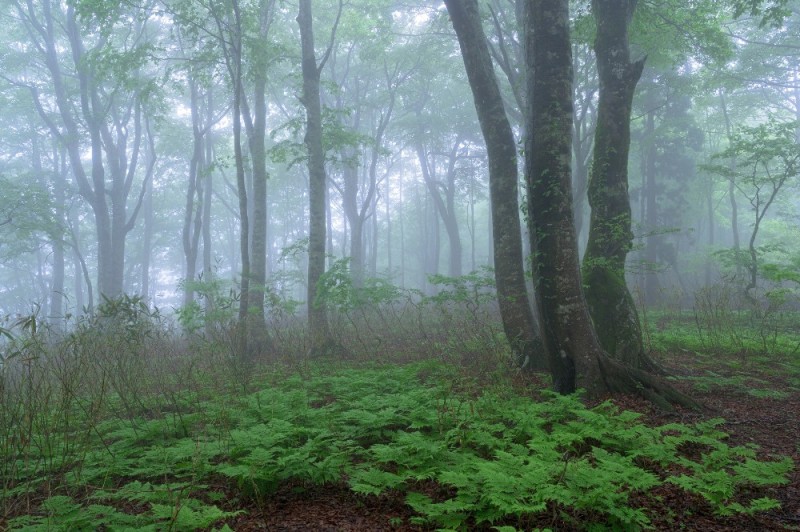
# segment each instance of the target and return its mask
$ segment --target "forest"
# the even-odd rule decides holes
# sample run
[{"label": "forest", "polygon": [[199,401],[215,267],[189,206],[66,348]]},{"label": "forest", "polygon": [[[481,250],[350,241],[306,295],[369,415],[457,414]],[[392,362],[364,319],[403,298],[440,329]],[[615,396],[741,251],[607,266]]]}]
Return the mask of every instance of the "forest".
[{"label": "forest", "polygon": [[800,530],[800,0],[3,0],[0,4],[0,327],[0,530],[417,530]]}]

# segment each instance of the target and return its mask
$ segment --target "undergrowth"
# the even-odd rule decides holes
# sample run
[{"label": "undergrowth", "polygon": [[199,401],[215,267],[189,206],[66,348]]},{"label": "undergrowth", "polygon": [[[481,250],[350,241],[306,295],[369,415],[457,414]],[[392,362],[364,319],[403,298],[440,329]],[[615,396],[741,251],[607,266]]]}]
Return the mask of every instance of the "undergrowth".
[{"label": "undergrowth", "polygon": [[[352,491],[366,497],[385,493],[402,494],[421,525],[451,530],[495,524],[500,529],[527,528],[543,515],[574,522],[576,527],[647,528],[651,520],[646,509],[631,503],[666,482],[703,497],[718,514],[749,513],[776,507],[777,501],[758,495],[760,487],[782,484],[792,466],[790,458],[757,459],[754,448],[728,446],[717,419],[693,425],[672,424],[651,428],[641,422],[637,413],[620,411],[608,402],[589,409],[576,397],[544,394],[540,401],[521,396],[508,387],[481,387],[443,363],[429,361],[401,366],[347,367],[331,370],[309,365],[263,375],[251,393],[209,393],[202,381],[192,388],[161,390],[159,409],[154,398],[139,397],[141,405],[123,405],[123,392],[109,392],[102,403],[87,390],[73,392],[72,400],[41,405],[37,420],[4,415],[0,448],[3,518],[9,528],[27,530],[82,530],[105,529],[169,530],[224,529],[246,501],[259,505],[288,482],[297,488],[346,482]],[[24,422],[38,423],[42,431],[25,431]]]}]

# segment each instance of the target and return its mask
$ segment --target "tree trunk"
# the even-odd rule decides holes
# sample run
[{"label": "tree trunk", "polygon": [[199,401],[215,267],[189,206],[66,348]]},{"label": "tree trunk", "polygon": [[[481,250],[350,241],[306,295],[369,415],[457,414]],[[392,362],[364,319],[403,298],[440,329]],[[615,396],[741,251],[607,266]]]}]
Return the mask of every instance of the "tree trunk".
[{"label": "tree trunk", "polygon": [[[265,60],[256,60],[253,66],[253,114],[252,119],[248,110],[246,114],[249,149],[251,158],[253,189],[252,187],[253,217],[251,261],[251,280],[249,302],[253,315],[261,323],[255,324],[260,330],[259,335],[266,337],[266,331],[264,323],[265,313],[264,305],[265,295],[267,252],[267,225],[268,221],[267,202],[267,183],[268,175],[266,165],[266,86],[267,76]],[[259,38],[266,40],[272,18],[273,2],[267,2],[260,7],[259,26]]]},{"label": "tree trunk", "polygon": [[322,140],[322,126],[320,92],[320,73],[330,53],[330,47],[319,64],[315,55],[311,0],[300,0],[297,20],[301,36],[303,88],[301,101],[306,110],[306,125],[305,142],[308,154],[309,192],[309,237],[307,294],[309,327],[311,339],[310,356],[315,357],[335,354],[340,348],[334,342],[329,325],[325,301],[317,297],[319,282],[325,271],[326,231],[326,197],[327,181]]},{"label": "tree trunk", "polygon": [[[657,198],[656,171],[657,148],[655,142],[655,112],[657,104],[653,95],[648,94],[646,98],[646,112],[643,136],[643,173],[642,204],[644,212],[642,220],[646,233],[643,270],[644,278],[644,302],[647,306],[658,304],[660,283],[657,271],[658,255],[658,249],[662,239],[658,233],[659,225],[659,220]],[[655,90],[651,88],[651,92]]]},{"label": "tree trunk", "polygon": [[695,405],[693,401],[681,395],[658,378],[635,368],[630,368],[611,358],[602,350],[592,324],[582,289],[572,207],[571,178],[572,92],[572,67],[569,31],[569,0],[534,0],[527,3],[526,31],[527,47],[528,99],[531,103],[526,142],[526,177],[529,189],[529,216],[533,253],[533,273],[544,343],[549,355],[554,387],[559,393],[570,393],[579,388],[585,389],[589,397],[597,397],[610,391],[642,394],[662,407],[670,408],[670,400]]},{"label": "tree trunk", "polygon": [[[736,196],[736,189],[734,179],[729,179],[728,194],[731,212],[731,219],[730,217],[732,239],[735,259],[735,266],[737,278],[741,278],[742,274],[742,262],[738,218],[738,206]],[[725,124],[726,136],[730,142],[732,138],[732,130],[731,123],[724,91],[720,91],[720,102]],[[733,175],[737,169],[737,161],[733,157],[730,162],[730,169]]]},{"label": "tree trunk", "polygon": [[477,0],[445,0],[459,41],[489,159],[489,172],[495,281],[503,327],[514,354],[523,364],[539,369],[547,367],[545,354],[527,294],[524,273],[518,199],[518,174],[515,139],[503,105],[502,98],[492,65],[490,54],[481,23]]},{"label": "tree trunk", "polygon": [[68,168],[63,151],[56,145],[53,150],[54,180],[53,190],[54,194],[54,208],[55,220],[60,231],[53,240],[53,268],[51,292],[50,317],[52,323],[59,331],[63,331],[65,327],[64,318],[65,313],[64,304],[65,276],[65,245],[63,232],[67,226],[66,213],[66,179]]},{"label": "tree trunk", "polygon": [[[16,3],[17,14],[35,38],[34,48],[40,51],[49,75],[53,102],[61,120],[57,125],[45,110],[37,87],[30,87],[37,112],[51,131],[65,146],[80,194],[90,206],[94,215],[98,242],[97,253],[98,291],[106,297],[115,297],[123,291],[125,237],[133,227],[144,195],[141,191],[129,218],[127,214],[127,202],[137,170],[138,152],[143,136],[141,125],[141,95],[136,89],[114,84],[117,80],[99,77],[100,73],[86,56],[90,54],[103,55],[105,43],[101,41],[90,50],[86,51],[75,7],[43,0],[35,5],[29,2],[27,9]],[[132,39],[144,42],[144,23],[137,23],[130,33]],[[62,54],[58,50],[57,31],[62,31],[68,42]],[[88,172],[84,165],[87,136],[92,168]],[[77,81],[77,95],[67,92],[71,84],[68,79]],[[73,70],[66,73],[67,63],[62,57],[70,57]]]},{"label": "tree trunk", "polygon": [[[144,233],[140,257],[141,276],[140,291],[141,296],[149,303],[151,302],[150,287],[150,266],[151,260],[154,223],[153,192],[152,182],[148,183],[143,202],[143,229]],[[151,156],[148,152],[148,156]]]},{"label": "tree trunk", "polygon": [[637,0],[593,0],[592,8],[597,24],[597,33],[594,45],[600,81],[599,102],[591,177],[589,184],[589,202],[591,209],[589,236],[583,267],[585,293],[591,316],[601,344],[607,353],[627,366],[652,371],[657,367],[645,353],[638,313],[625,281],[625,263],[633,242],[630,201],[628,191],[628,159],[630,144],[630,123],[633,95],[644,65],[644,59],[634,62],[630,61],[628,38],[628,28]]},{"label": "tree trunk", "polygon": [[[449,269],[448,274],[452,277],[462,276],[462,246],[454,202],[455,186],[454,182],[455,176],[455,168],[458,151],[462,141],[457,138],[450,152],[445,185],[436,179],[436,165],[428,160],[428,155],[421,141],[416,142],[416,149],[424,180],[435,209],[445,226],[445,230],[448,236],[449,250]],[[444,188],[444,197],[441,195]]]},{"label": "tree trunk", "polygon": [[[248,208],[248,195],[244,163],[244,156],[242,146],[242,112],[243,80],[242,35],[243,31],[238,0],[232,2],[234,22],[230,47],[226,52],[226,60],[231,78],[233,91],[233,109],[232,109],[234,156],[236,168],[236,185],[238,200],[240,233],[239,238],[239,247],[241,267],[240,296],[238,314],[238,328],[235,347],[237,356],[245,363],[249,362],[250,357],[248,331],[248,318],[251,270],[250,266],[249,243],[250,228]],[[222,23],[218,20],[218,26]]]},{"label": "tree trunk", "polygon": [[205,170],[204,129],[202,122],[201,96],[196,82],[190,73],[189,85],[190,91],[190,107],[192,123],[192,135],[193,147],[190,162],[184,212],[184,219],[182,231],[182,244],[185,258],[184,293],[183,305],[187,306],[194,301],[194,292],[193,285],[196,275],[199,240],[202,221],[201,217],[203,205],[200,178],[201,173]]},{"label": "tree trunk", "polygon": [[587,309],[581,286],[571,195],[572,73],[568,4],[567,0],[535,0],[527,4],[526,26],[529,115],[527,121],[526,156],[526,170],[534,284],[544,343],[547,350],[555,390],[561,393],[573,393],[578,386],[585,388],[590,395],[596,396],[604,391],[598,360],[601,352]]}]

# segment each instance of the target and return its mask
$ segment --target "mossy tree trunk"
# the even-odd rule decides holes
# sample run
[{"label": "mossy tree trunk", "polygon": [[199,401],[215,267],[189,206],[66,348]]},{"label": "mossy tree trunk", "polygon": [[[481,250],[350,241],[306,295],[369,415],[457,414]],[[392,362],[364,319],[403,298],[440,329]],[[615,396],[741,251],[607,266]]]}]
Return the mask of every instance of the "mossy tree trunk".
[{"label": "mossy tree trunk", "polygon": [[547,350],[555,389],[561,393],[570,393],[579,388],[585,389],[589,397],[598,397],[609,392],[639,393],[665,409],[673,403],[697,406],[691,399],[682,395],[658,377],[613,359],[602,349],[591,320],[582,287],[572,206],[571,181],[572,87],[572,68],[569,26],[569,0],[533,0],[526,4],[525,31],[528,53],[526,59],[530,112],[527,118],[526,159],[526,179],[529,190],[529,219],[533,253],[533,271],[543,339]]},{"label": "mossy tree trunk", "polygon": [[548,354],[554,387],[559,393],[573,393],[577,386],[585,388],[590,395],[598,395],[604,391],[598,360],[601,354],[582,291],[575,229],[573,221],[571,183],[572,91],[573,74],[570,41],[568,0],[535,0],[527,4],[526,29],[529,114],[527,118],[526,171],[534,285],[543,338]]},{"label": "mossy tree trunk", "polygon": [[518,177],[516,145],[493,68],[489,48],[481,23],[477,0],[445,0],[446,4],[459,41],[489,159],[489,170],[495,279],[504,331],[516,356],[522,361],[527,361],[529,367],[540,369],[547,367],[547,362],[536,322],[533,315],[525,285],[517,185]]},{"label": "mossy tree trunk", "polygon": [[592,9],[598,26],[594,45],[600,82],[598,114],[594,145],[594,155],[588,192],[591,214],[589,236],[583,267],[585,293],[590,312],[602,347],[614,358],[627,366],[642,369],[655,370],[656,366],[645,353],[638,313],[625,281],[625,262],[632,246],[631,211],[628,189],[628,159],[630,144],[630,123],[633,95],[644,65],[644,58],[631,63],[628,39],[628,28],[637,0],[593,0]]}]

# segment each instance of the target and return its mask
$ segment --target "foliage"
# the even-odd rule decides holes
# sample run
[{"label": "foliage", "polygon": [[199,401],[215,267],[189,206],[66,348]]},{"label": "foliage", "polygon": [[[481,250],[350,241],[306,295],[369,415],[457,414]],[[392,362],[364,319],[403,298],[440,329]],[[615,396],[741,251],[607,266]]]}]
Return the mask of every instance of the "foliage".
[{"label": "foliage", "polygon": [[183,281],[183,287],[192,290],[204,304],[194,300],[189,304],[176,310],[176,315],[179,323],[187,333],[197,333],[204,329],[208,329],[212,327],[226,327],[237,316],[239,295],[233,287],[233,283],[215,276],[210,276],[209,278]]},{"label": "foliage", "polygon": [[[308,366],[299,373],[275,370],[264,378],[260,390],[244,395],[210,390],[207,385],[175,387],[154,396],[162,405],[131,416],[117,414],[122,395],[72,387],[62,401],[29,404],[37,421],[27,443],[16,437],[26,416],[1,416],[4,513],[16,515],[9,523],[12,528],[37,529],[131,528],[188,530],[215,527],[238,512],[210,487],[212,478],[227,478],[248,498],[260,501],[289,481],[296,486],[348,483],[352,490],[365,496],[400,490],[417,514],[418,523],[453,529],[488,523],[525,528],[529,518],[558,509],[580,528],[598,522],[617,527],[646,527],[650,519],[631,497],[668,482],[703,496],[719,514],[758,511],[776,506],[776,501],[749,494],[751,488],[785,483],[791,460],[758,461],[753,449],[728,446],[716,420],[691,426],[674,424],[651,428],[643,424],[636,413],[620,411],[608,402],[589,409],[577,397],[546,394],[539,402],[516,394],[508,388],[477,388],[447,366],[431,361],[408,365],[325,370]],[[46,486],[48,498],[20,514],[20,503]],[[154,404],[147,388],[140,388],[139,404]],[[704,450],[687,455],[687,445]],[[131,311],[123,304],[116,315]],[[6,407],[14,398],[3,396]]]},{"label": "foliage", "polygon": [[364,281],[362,286],[358,287],[354,285],[350,271],[350,256],[334,261],[320,279],[317,291],[317,301],[324,301],[330,308],[347,311],[366,306],[376,306],[384,304],[390,304],[397,301],[401,298],[401,290],[386,280],[379,278],[369,278]]},{"label": "foliage", "polygon": [[760,26],[770,26],[777,27],[781,26],[783,22],[792,12],[788,4],[788,0],[734,0],[733,4],[734,8],[734,16],[738,18],[747,13],[748,14],[755,17],[760,17]]},{"label": "foliage", "polygon": [[[54,239],[61,239],[62,228],[58,226],[51,213],[52,203],[47,191],[35,183],[18,184],[3,176],[0,176],[0,188],[3,192],[0,202],[0,260],[4,260],[12,255],[31,251],[40,244],[39,239],[43,237],[48,237]],[[27,181],[31,176],[24,176]]]}]

